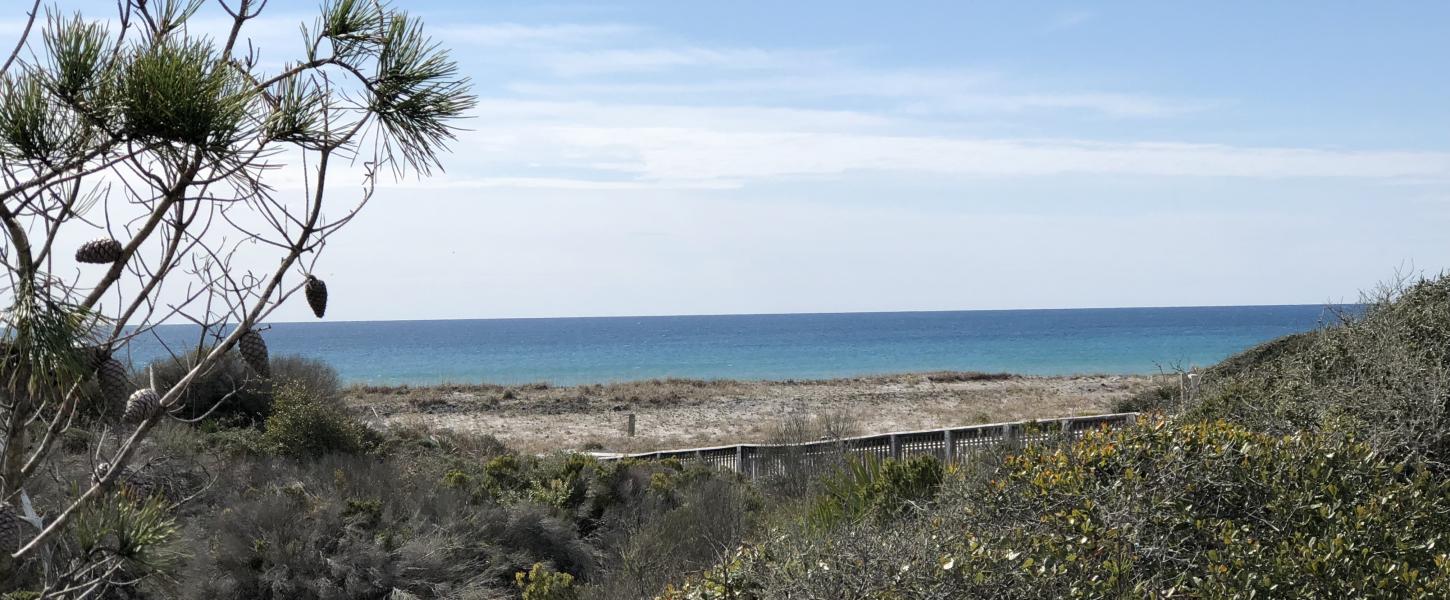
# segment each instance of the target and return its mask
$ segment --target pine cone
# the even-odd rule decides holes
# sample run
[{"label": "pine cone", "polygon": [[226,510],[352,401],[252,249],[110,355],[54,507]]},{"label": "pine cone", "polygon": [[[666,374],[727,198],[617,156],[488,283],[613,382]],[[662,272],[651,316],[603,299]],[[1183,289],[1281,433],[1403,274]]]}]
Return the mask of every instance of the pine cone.
[{"label": "pine cone", "polygon": [[133,393],[127,401],[125,410],[122,417],[124,422],[138,422],[150,418],[160,411],[160,397],[154,389],[148,388],[142,388]]},{"label": "pine cone", "polygon": [[305,295],[309,305],[318,319],[324,316],[327,306],[328,294],[325,282],[313,276],[309,275],[305,287]]},{"label": "pine cone", "polygon": [[96,370],[97,382],[105,400],[116,405],[122,405],[126,401],[129,388],[129,382],[124,365],[115,359],[108,356],[102,360]]},{"label": "pine cone", "polygon": [[86,361],[86,365],[93,371],[100,368],[103,362],[110,357],[110,353],[107,347],[97,345],[95,346],[82,346],[77,349],[78,356],[81,360]]},{"label": "pine cone", "polygon": [[[124,467],[107,488],[118,488],[121,493],[135,500],[142,500],[155,496],[165,497],[165,493],[155,478],[130,467]],[[105,473],[110,467],[110,463],[102,462],[96,466],[92,476],[92,484],[100,483]]]},{"label": "pine cone", "polygon": [[102,238],[84,244],[76,251],[75,260],[82,263],[101,264],[112,263],[120,259],[123,249],[121,244],[116,239]]},{"label": "pine cone", "polygon": [[270,377],[268,350],[264,340],[255,330],[249,330],[238,339],[238,348],[245,362],[251,367],[253,371],[264,377]]},{"label": "pine cone", "polygon": [[21,541],[21,528],[23,521],[13,507],[7,503],[0,503],[0,550],[7,554],[12,553],[19,549]]}]

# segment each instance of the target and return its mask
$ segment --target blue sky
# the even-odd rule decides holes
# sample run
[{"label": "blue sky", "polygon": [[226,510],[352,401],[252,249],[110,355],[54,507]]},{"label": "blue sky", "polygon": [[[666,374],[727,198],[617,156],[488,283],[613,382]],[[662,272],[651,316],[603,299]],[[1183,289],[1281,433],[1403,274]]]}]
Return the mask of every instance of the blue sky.
[{"label": "blue sky", "polygon": [[[391,184],[330,247],[321,269],[337,297],[329,317],[360,319],[1305,303],[1348,300],[1399,270],[1438,272],[1450,261],[1450,3],[914,2],[410,2],[474,80],[481,104],[439,178]],[[287,58],[309,3],[273,1],[259,44],[265,57]]]}]

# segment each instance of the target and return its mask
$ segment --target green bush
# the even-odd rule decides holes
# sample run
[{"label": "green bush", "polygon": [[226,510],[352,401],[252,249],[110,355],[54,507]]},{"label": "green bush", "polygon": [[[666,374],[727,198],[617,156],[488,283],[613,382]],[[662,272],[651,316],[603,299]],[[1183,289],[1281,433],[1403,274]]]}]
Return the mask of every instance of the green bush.
[{"label": "green bush", "polygon": [[322,360],[296,355],[282,355],[269,358],[272,381],[282,384],[297,384],[311,397],[332,402],[340,402],[342,386],[340,376],[332,366]]},{"label": "green bush", "polygon": [[1231,358],[1205,372],[1203,391],[1184,411],[1187,418],[1206,420],[1224,419],[1263,432],[1286,434],[1304,430],[1332,430],[1348,432],[1381,451],[1441,463],[1450,461],[1450,327],[1450,278],[1444,277],[1387,287],[1370,298],[1362,315],[1346,315],[1337,325],[1277,340]]},{"label": "green bush", "polygon": [[567,573],[560,573],[552,570],[540,563],[535,563],[529,571],[516,573],[516,584],[521,591],[523,600],[576,600],[578,596],[573,586],[574,578]]},{"label": "green bush", "polygon": [[[1315,433],[1273,436],[1222,422],[1175,424],[1162,421],[1122,431],[1097,433],[1063,447],[1030,446],[1007,458],[985,478],[952,476],[933,507],[917,517],[882,527],[866,523],[816,534],[798,532],[777,536],[667,598],[991,597],[995,598],[1148,597],[1236,598],[1293,596],[1308,598],[1444,598],[1450,591],[1450,483],[1423,465],[1388,456],[1343,434]],[[727,571],[739,594],[709,592]]]},{"label": "green bush", "polygon": [[[181,403],[174,412],[181,417],[189,419],[199,417],[216,407],[209,417],[227,423],[243,424],[261,423],[270,413],[272,394],[270,383],[252,371],[236,352],[229,352],[210,369],[196,376],[181,397]],[[175,386],[209,349],[202,349],[177,358],[165,358],[152,362],[148,367],[132,377],[137,384],[146,385],[149,370],[154,373],[158,390],[164,392]]]},{"label": "green bush", "polygon": [[1222,422],[1173,425],[1161,424],[1092,437],[1064,449],[1030,448],[1007,460],[994,482],[957,503],[956,526],[967,534],[950,555],[974,581],[971,589],[1014,588],[1016,597],[1071,596],[1087,597],[1183,594],[1189,597],[1271,597],[1290,589],[1299,597],[1442,597],[1450,588],[1446,546],[1450,541],[1450,482],[1422,467],[1377,453],[1369,446],[1342,435],[1306,433],[1274,437]]},{"label": "green bush", "polygon": [[653,485],[638,499],[613,507],[593,536],[601,553],[600,572],[580,589],[580,595],[589,598],[612,599],[653,598],[681,573],[699,572],[720,563],[743,541],[754,524],[761,507],[760,497],[741,482],[728,478],[667,471],[654,472],[651,479],[664,485]]},{"label": "green bush", "polygon": [[353,418],[340,406],[333,402],[310,395],[304,386],[296,383],[287,383],[277,391],[271,416],[267,418],[261,441],[264,448],[271,453],[296,458],[313,458],[332,453],[354,454],[364,451],[368,435],[367,427]]},{"label": "green bush", "polygon": [[1141,413],[1173,410],[1178,406],[1181,400],[1181,393],[1178,385],[1154,385],[1115,402],[1113,408],[1113,412],[1121,413],[1126,412],[1141,412]]},{"label": "green bush", "polygon": [[822,478],[820,485],[821,490],[807,515],[808,521],[817,528],[828,529],[837,525],[855,523],[870,518],[887,520],[898,517],[920,502],[931,499],[941,485],[943,474],[942,464],[932,456],[917,456],[902,460],[879,460],[869,456],[864,459],[853,459],[835,474]]},{"label": "green bush", "polygon": [[[254,372],[236,352],[230,352],[211,369],[196,377],[183,395],[177,415],[186,418],[196,418],[221,403],[209,416],[214,420],[235,425],[258,424],[271,414],[274,387],[289,384],[298,386],[312,398],[334,403],[341,402],[341,385],[339,375],[331,366],[320,360],[293,355],[276,356],[270,359],[271,380],[265,379]],[[151,363],[149,369],[154,371],[159,390],[168,390],[178,382],[199,359],[200,355],[195,351],[178,358],[163,358]],[[149,376],[144,370],[132,377],[138,383],[145,383]]]}]

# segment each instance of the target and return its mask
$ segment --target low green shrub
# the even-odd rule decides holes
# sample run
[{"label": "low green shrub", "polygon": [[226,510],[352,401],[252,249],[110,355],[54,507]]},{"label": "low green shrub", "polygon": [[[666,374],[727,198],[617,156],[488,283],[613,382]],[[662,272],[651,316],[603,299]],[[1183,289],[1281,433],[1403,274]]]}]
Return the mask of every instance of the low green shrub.
[{"label": "low green shrub", "polygon": [[560,573],[552,570],[540,563],[535,563],[529,571],[516,573],[516,584],[522,593],[522,600],[576,600],[578,595],[574,588],[574,577],[566,573]]},{"label": "low green shrub", "polygon": [[580,589],[581,596],[600,600],[653,598],[681,573],[698,572],[718,564],[746,538],[762,508],[761,497],[741,482],[727,477],[701,476],[666,471],[656,472],[652,479],[663,484],[650,486],[650,490],[638,499],[611,509],[593,537],[601,554],[599,572]]},{"label": "low green shrub", "polygon": [[[1347,435],[1331,433],[1265,434],[1223,422],[1157,422],[1122,431],[1095,433],[1067,446],[1027,446],[981,478],[951,476],[934,505],[921,514],[883,526],[869,522],[823,531],[788,531],[744,552],[693,583],[664,596],[668,599],[861,598],[969,597],[1028,598],[1176,597],[1203,598],[1293,597],[1315,598],[1444,598],[1450,591],[1450,482],[1425,465],[1380,453]],[[723,593],[719,582],[728,578],[736,592]]]},{"label": "low green shrub", "polygon": [[1093,436],[1064,449],[1030,448],[1007,460],[993,482],[956,503],[955,525],[966,539],[947,555],[972,581],[972,590],[1013,589],[1015,598],[1183,595],[1190,597],[1271,597],[1290,589],[1300,597],[1442,597],[1450,588],[1446,549],[1450,536],[1450,482],[1423,467],[1375,452],[1372,448],[1345,435],[1304,433],[1274,437],[1222,422],[1173,425],[1161,422],[1132,430]]},{"label": "low green shrub", "polygon": [[1164,412],[1176,409],[1179,405],[1182,398],[1180,388],[1175,385],[1154,385],[1114,402],[1113,412],[1119,413],[1132,412],[1146,413],[1151,412]]},{"label": "low green shrub", "polygon": [[404,460],[334,454],[303,461],[278,459],[266,456],[233,460],[199,507],[186,532],[186,547],[198,550],[176,577],[178,588],[171,597],[187,598],[319,600],[333,598],[381,599],[404,593],[427,598],[494,598],[514,588],[514,575],[538,563],[575,576],[588,576],[595,568],[593,555],[572,524],[545,508],[529,505],[506,506],[472,498],[465,492],[438,485],[433,475]]},{"label": "low green shrub", "polygon": [[806,516],[809,523],[818,529],[828,529],[844,524],[854,524],[866,519],[889,520],[900,516],[934,496],[943,479],[943,467],[940,461],[931,456],[922,455],[902,460],[879,460],[869,456],[864,459],[854,458],[834,474],[822,478],[819,485],[820,490]]},{"label": "low green shrub", "polygon": [[353,418],[340,406],[333,402],[310,395],[303,385],[289,382],[277,391],[271,415],[267,418],[261,439],[262,447],[271,453],[294,458],[313,458],[332,453],[355,454],[364,451],[369,434],[367,427]]},{"label": "low green shrub", "polygon": [[[253,371],[235,351],[227,354],[211,368],[193,379],[183,396],[176,415],[186,418],[195,418],[205,414],[211,419],[233,425],[259,424],[271,414],[274,388],[283,385],[295,385],[312,398],[333,403],[341,402],[341,380],[336,370],[321,360],[294,355],[275,356],[270,359],[270,379],[262,377]],[[132,378],[139,384],[147,382],[148,370],[154,373],[159,389],[166,390],[174,386],[209,349],[203,349],[179,357],[158,359]]]},{"label": "low green shrub", "polygon": [[1269,342],[1231,358],[1203,373],[1203,389],[1183,411],[1186,418],[1204,420],[1224,419],[1266,433],[1287,434],[1299,431],[1333,430],[1351,433],[1380,451],[1442,464],[1450,462],[1450,277],[1443,277],[1387,286],[1368,298],[1363,311],[1343,315],[1335,325]]}]

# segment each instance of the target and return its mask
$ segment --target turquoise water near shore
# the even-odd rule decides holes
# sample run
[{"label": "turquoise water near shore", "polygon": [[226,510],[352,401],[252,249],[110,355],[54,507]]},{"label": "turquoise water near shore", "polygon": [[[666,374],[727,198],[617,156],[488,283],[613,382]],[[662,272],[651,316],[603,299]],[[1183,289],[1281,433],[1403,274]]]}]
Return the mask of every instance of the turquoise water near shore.
[{"label": "turquoise water near shore", "polygon": [[[264,333],[272,354],[300,354],[328,361],[349,383],[398,384],[550,382],[568,384],[632,380],[663,377],[764,379],[824,378],[925,370],[966,370],[1046,375],[1089,373],[1130,374],[1209,364],[1264,341],[1334,321],[1333,311],[1322,305],[756,315],[277,323]],[[196,342],[196,328],[178,325],[158,328],[156,336],[136,339],[130,356],[137,365],[167,354],[166,347],[183,348]]]}]

